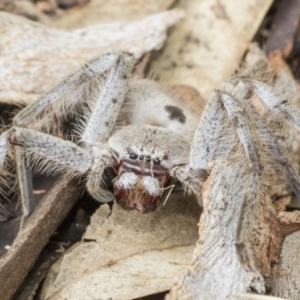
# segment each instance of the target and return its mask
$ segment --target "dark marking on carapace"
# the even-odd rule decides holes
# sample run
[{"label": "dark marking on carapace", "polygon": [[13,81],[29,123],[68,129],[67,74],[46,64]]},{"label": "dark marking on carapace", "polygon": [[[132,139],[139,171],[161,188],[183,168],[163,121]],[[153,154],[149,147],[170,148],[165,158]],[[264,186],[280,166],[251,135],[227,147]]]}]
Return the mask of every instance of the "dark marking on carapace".
[{"label": "dark marking on carapace", "polygon": [[286,100],[284,100],[282,101],[276,105],[275,104],[274,108],[278,108],[282,105],[286,104],[288,101]]},{"label": "dark marking on carapace", "polygon": [[167,105],[166,104],[165,109],[169,114],[169,119],[172,120],[176,120],[181,123],[184,124],[186,120],[186,117],[183,112],[181,108],[176,107],[176,106]]},{"label": "dark marking on carapace", "polygon": [[112,100],[113,103],[116,103],[117,101],[116,97],[115,99],[114,97]]}]

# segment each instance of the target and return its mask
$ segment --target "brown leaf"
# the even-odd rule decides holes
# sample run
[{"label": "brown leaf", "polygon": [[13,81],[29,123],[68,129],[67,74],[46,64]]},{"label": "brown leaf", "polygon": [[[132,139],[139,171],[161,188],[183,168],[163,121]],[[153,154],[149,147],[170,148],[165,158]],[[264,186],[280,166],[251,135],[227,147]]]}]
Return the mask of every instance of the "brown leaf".
[{"label": "brown leaf", "polygon": [[165,206],[160,206],[157,212],[144,215],[136,211],[127,212],[115,204],[111,214],[107,206],[101,207],[95,214],[85,236],[85,240],[90,241],[81,243],[66,254],[60,264],[59,273],[53,282],[48,282],[43,292],[45,299],[62,299],[66,297],[71,299],[77,294],[83,299],[93,299],[100,295],[105,299],[111,297],[115,299],[132,299],[164,291],[169,288],[176,274],[190,261],[195,242],[197,238],[197,224],[200,213],[200,209],[194,200],[170,199]]}]

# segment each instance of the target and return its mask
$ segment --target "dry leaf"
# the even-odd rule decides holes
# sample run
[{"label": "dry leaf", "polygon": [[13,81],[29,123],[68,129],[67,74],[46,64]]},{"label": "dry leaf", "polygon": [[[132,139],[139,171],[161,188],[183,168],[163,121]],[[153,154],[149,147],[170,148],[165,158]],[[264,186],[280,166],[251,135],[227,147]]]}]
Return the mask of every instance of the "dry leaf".
[{"label": "dry leaf", "polygon": [[59,265],[59,272],[54,281],[46,282],[43,293],[43,299],[73,299],[76,294],[81,299],[106,299],[110,297],[115,300],[120,299],[132,299],[168,290],[176,274],[189,263],[194,248],[194,244],[197,239],[197,224],[200,213],[200,209],[194,200],[170,199],[165,206],[160,206],[157,212],[145,215],[135,211],[126,211],[115,205],[111,214],[108,206],[102,206],[95,214],[85,236],[86,242],[80,243],[64,256]]},{"label": "dry leaf", "polygon": [[52,87],[59,83],[62,79],[78,68],[86,61],[105,52],[125,50],[134,53],[137,58],[150,51],[161,48],[166,36],[167,29],[183,17],[183,10],[172,10],[149,16],[140,21],[128,23],[116,22],[91,26],[71,31],[60,30],[47,27],[7,13],[0,12],[0,46],[1,50],[0,57],[0,102],[29,104]]},{"label": "dry leaf", "polygon": [[[203,212],[200,219],[199,228],[200,237],[195,248],[192,265],[188,269],[179,276],[172,288],[166,299],[170,300],[191,299],[211,300],[222,299],[231,299],[231,294],[245,293],[250,290],[262,293],[265,291],[264,280],[258,269],[251,264],[248,268],[244,265],[239,255],[236,242],[238,233],[240,215],[243,210],[243,201],[249,196],[247,195],[248,189],[242,189],[244,182],[251,182],[253,179],[252,175],[244,171],[246,168],[244,162],[236,159],[236,157],[231,160],[218,159],[210,162],[210,174],[203,188]],[[252,245],[253,240],[260,245],[262,252],[269,246],[269,237],[263,222],[256,219],[256,214],[251,211],[250,221],[257,221],[257,225],[261,226],[259,230],[248,232],[243,236],[246,245]],[[264,263],[264,253],[261,254],[262,258],[258,258],[260,263]],[[241,145],[235,147],[235,151],[241,151]],[[269,209],[268,205],[263,207],[265,210]],[[237,146],[234,141],[231,146],[233,145]],[[205,291],[204,295],[201,291]]]},{"label": "dry leaf", "polygon": [[163,50],[163,52],[153,64],[153,71],[161,81],[171,84],[187,84],[197,89],[204,98],[208,98],[211,92],[215,88],[219,88],[223,81],[231,76],[237,68],[249,44],[261,23],[273,0],[249,0],[236,2],[236,0],[208,0],[190,1],[180,0],[178,7],[185,9],[186,15],[184,21],[174,28]]}]

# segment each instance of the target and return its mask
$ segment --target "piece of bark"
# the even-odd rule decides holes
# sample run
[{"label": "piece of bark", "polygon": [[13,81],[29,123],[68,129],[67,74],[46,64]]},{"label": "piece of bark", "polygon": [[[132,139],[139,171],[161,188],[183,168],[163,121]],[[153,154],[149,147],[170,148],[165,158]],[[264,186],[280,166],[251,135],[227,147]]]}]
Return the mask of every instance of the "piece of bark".
[{"label": "piece of bark", "polygon": [[272,293],[274,296],[281,297],[291,300],[298,300],[300,291],[300,279],[299,275],[300,265],[300,257],[299,253],[300,241],[300,230],[290,235],[285,238],[281,252],[280,263],[273,266],[272,283]]},{"label": "piece of bark", "polygon": [[0,35],[0,65],[1,69],[0,76],[0,101],[10,103],[21,104],[19,103],[29,104],[36,100],[43,94],[62,80],[68,75],[83,65],[86,61],[109,51],[128,51],[134,53],[137,59],[149,51],[160,49],[165,41],[167,29],[183,17],[183,10],[170,10],[155,15],[151,15],[139,21],[127,23],[118,22],[95,25],[71,31],[62,30],[46,27],[17,16],[0,12],[0,25],[2,29]]},{"label": "piece of bark", "polygon": [[50,279],[46,280],[43,289],[42,299],[74,299],[75,295],[81,299],[95,299],[99,297],[106,299],[110,297],[116,300],[133,299],[168,290],[175,276],[190,260],[194,248],[194,244],[197,239],[197,224],[200,212],[200,208],[194,199],[170,198],[165,206],[160,206],[156,212],[145,215],[135,211],[126,211],[117,205],[113,207],[112,214],[107,206],[103,206],[95,213],[84,237],[85,241],[74,246],[54,267],[54,271],[49,273]]},{"label": "piece of bark", "polygon": [[265,47],[266,53],[268,54],[276,50],[280,50],[283,54],[286,59],[290,57],[293,52],[295,44],[295,40],[299,31],[300,25],[300,0],[292,0],[288,1],[281,0],[278,6],[275,18],[274,18],[271,30],[268,37]]},{"label": "piece of bark", "polygon": [[[86,229],[90,222],[89,217],[92,211],[96,210],[101,204],[85,194],[80,196],[80,200],[77,202],[59,227],[55,231],[46,245],[38,257],[34,265],[29,272],[16,293],[14,295],[13,300],[31,300],[39,297],[38,296],[34,297],[31,295],[39,294],[38,290],[53,264],[63,255],[66,250],[75,243],[81,240]],[[51,178],[47,178],[46,182],[51,182]],[[56,181],[58,176],[55,177]]]},{"label": "piece of bark", "polygon": [[221,84],[233,74],[238,67],[241,59],[273,0],[255,0],[239,1],[238,3],[234,0],[211,0],[189,1],[181,0],[177,6],[186,10],[186,17],[181,23],[174,27],[168,40],[161,54],[152,64],[153,71],[161,81],[172,85],[177,84],[186,84],[196,88],[200,93],[206,100],[214,88],[219,88]]},{"label": "piece of bark", "polygon": [[[20,226],[22,219],[23,212],[19,197],[15,194],[12,198],[6,199],[1,199],[1,206],[7,209],[8,215],[6,216],[6,220],[0,223],[0,237],[1,235],[0,244],[0,260],[13,243],[13,242],[17,235],[20,230]],[[52,189],[54,185],[58,178],[58,176],[51,177],[47,177],[42,175],[38,175],[34,177],[33,183],[34,191],[33,191],[35,203],[36,207],[40,203],[47,192]],[[1,217],[3,214],[2,209],[1,211]]]},{"label": "piece of bark", "polygon": [[[170,300],[189,299],[214,300],[219,299],[234,299],[234,295],[248,292],[265,293],[265,282],[263,276],[270,276],[271,257],[268,253],[273,234],[268,226],[268,214],[272,215],[274,210],[269,199],[265,197],[263,188],[259,188],[254,205],[243,204],[249,196],[246,186],[255,179],[253,174],[246,172],[248,164],[234,160],[216,160],[210,163],[210,175],[203,188],[203,212],[200,219],[199,230],[200,237],[197,243],[192,263],[188,270],[179,276],[166,299]],[[263,207],[260,201],[264,202]]]},{"label": "piece of bark", "polygon": [[44,248],[38,258],[33,267],[30,271],[13,297],[12,300],[33,300],[39,297],[35,296],[38,292],[39,287],[47,275],[49,271],[52,266],[63,254],[64,246],[68,246],[66,242],[65,245],[55,245],[50,251],[48,245]]},{"label": "piece of bark", "polygon": [[54,186],[45,196],[32,214],[27,220],[23,229],[21,230],[8,251],[0,260],[0,294],[2,300],[10,299],[17,289],[33,265],[37,257],[47,242],[54,231],[60,224],[76,201],[82,192],[82,189],[78,188],[78,183],[67,178],[60,178]]}]

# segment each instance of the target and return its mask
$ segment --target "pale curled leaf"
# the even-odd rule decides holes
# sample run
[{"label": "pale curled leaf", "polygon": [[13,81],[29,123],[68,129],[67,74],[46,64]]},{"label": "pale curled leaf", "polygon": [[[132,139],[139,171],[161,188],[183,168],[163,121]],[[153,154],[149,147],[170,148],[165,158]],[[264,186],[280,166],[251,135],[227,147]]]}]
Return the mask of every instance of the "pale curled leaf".
[{"label": "pale curled leaf", "polygon": [[144,215],[134,211],[128,212],[115,205],[110,216],[110,210],[105,206],[101,207],[95,214],[85,236],[86,240],[91,241],[79,244],[64,256],[59,266],[59,272],[55,279],[46,281],[43,293],[45,299],[62,299],[66,298],[73,299],[74,295],[80,295],[80,299],[95,299],[112,297],[114,299],[132,299],[168,290],[174,278],[183,268],[187,266],[191,258],[197,236],[197,226],[200,210],[195,201],[172,198],[163,206],[159,207],[157,212]]},{"label": "pale curled leaf", "polygon": [[235,71],[239,65],[241,59],[247,49],[249,43],[252,39],[271,4],[273,0],[249,0],[236,2],[235,0],[206,0],[192,1],[180,0],[178,6],[186,10],[186,19],[173,29],[164,49],[163,52],[153,64],[154,72],[161,81],[171,84],[187,84],[197,89],[204,98],[208,98],[211,92],[215,88],[219,88],[223,81],[229,78]]},{"label": "pale curled leaf", "polygon": [[253,43],[249,46],[249,50],[246,56],[245,60],[247,69],[251,69],[258,63],[263,61],[264,63],[268,64],[271,71],[276,75],[273,80],[274,86],[279,90],[289,99],[294,102],[293,104],[298,106],[299,105],[297,101],[293,101],[298,99],[294,97],[300,93],[300,88],[299,84],[292,73],[288,65],[285,61],[280,51],[275,51],[271,53],[268,58],[264,52],[257,43]]},{"label": "pale curled leaf", "polygon": [[[250,211],[249,217],[242,221],[252,225],[249,231],[245,231],[243,238],[249,254],[250,267],[245,266],[238,251],[237,238],[239,227],[239,217],[243,210],[243,201],[248,198],[255,182],[255,176],[247,171],[246,163],[234,157],[230,160],[213,160],[210,165],[210,174],[203,188],[203,212],[200,219],[199,227],[200,237],[195,248],[192,266],[178,277],[166,299],[170,300],[191,299],[209,300],[214,299],[231,299],[231,294],[244,293],[251,289],[261,293],[265,293],[265,284],[264,279],[259,270],[251,263],[254,259],[259,262],[261,268],[266,264],[264,250],[268,249],[270,236],[266,222],[262,219],[257,220],[259,206]],[[259,198],[267,202],[262,206],[265,212],[270,209],[270,201],[265,194]],[[254,244],[259,246],[261,258],[257,253],[253,258]],[[235,151],[242,151],[235,146]],[[205,289],[205,294],[201,293]],[[257,225],[259,229],[254,228]]]},{"label": "pale curled leaf", "polygon": [[0,101],[3,102],[28,104],[34,101],[42,94],[57,84],[68,75],[77,69],[88,60],[110,51],[128,51],[134,53],[137,58],[150,51],[161,48],[166,37],[166,30],[180,20],[183,16],[183,10],[171,10],[146,17],[139,21],[126,23],[118,22],[95,25],[70,31],[51,28],[32,22],[20,17],[0,12],[0,46],[1,50],[0,59]]},{"label": "pale curled leaf", "polygon": [[120,300],[133,299],[155,293],[166,291],[170,286],[170,277],[180,272],[181,268],[185,266],[189,260],[186,253],[192,253],[195,244],[168,249],[148,251],[130,256],[118,261],[113,261],[106,266],[83,275],[75,281],[71,282],[61,290],[58,291],[47,299],[51,300],[58,299],[109,299]]},{"label": "pale curled leaf", "polygon": [[72,29],[105,22],[114,22],[115,20],[122,21],[129,21],[138,20],[150,14],[152,14],[169,9],[176,0],[155,0],[157,1],[147,0],[140,1],[132,0],[113,0],[107,1],[97,0],[93,0],[84,7],[77,11],[66,15],[62,18],[54,22],[52,25],[58,28]]}]

